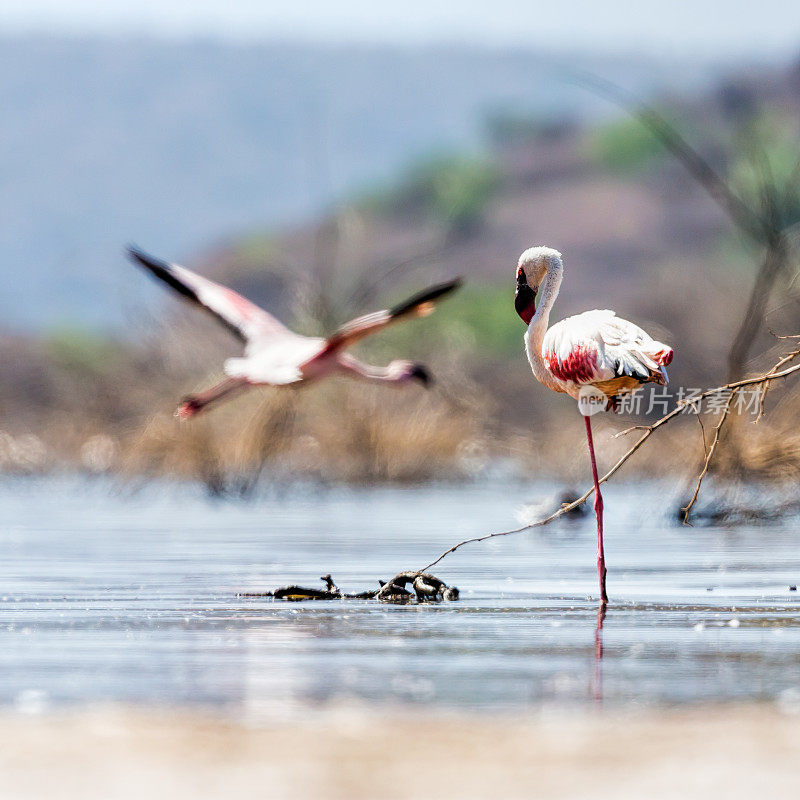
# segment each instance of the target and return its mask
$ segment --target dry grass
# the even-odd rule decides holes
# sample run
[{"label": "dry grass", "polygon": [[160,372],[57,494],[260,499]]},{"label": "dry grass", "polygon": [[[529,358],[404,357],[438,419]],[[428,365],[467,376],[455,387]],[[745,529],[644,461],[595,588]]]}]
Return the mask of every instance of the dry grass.
[{"label": "dry grass", "polygon": [[[60,408],[47,405],[7,417],[17,423],[0,431],[0,468],[13,471],[36,471],[62,467],[202,481],[212,492],[250,492],[260,482],[301,478],[358,483],[411,482],[472,477],[500,458],[513,463],[521,474],[532,478],[556,476],[580,486],[589,474],[583,428],[574,406],[563,398],[548,406],[549,394],[529,382],[523,395],[533,425],[517,422],[519,415],[506,411],[518,398],[492,376],[471,380],[462,360],[432,366],[439,380],[436,389],[369,387],[339,378],[298,390],[259,389],[183,424],[172,416],[181,395],[214,382],[220,376],[200,374],[194,354],[187,360],[181,348],[170,342],[165,349],[134,353],[115,371],[92,375],[56,370],[46,362],[39,366],[63,391]],[[796,425],[800,403],[795,387],[788,385],[770,392],[767,415],[755,426],[747,415],[735,422],[735,442],[723,441],[716,472],[731,475],[743,472],[769,479],[796,479],[800,472],[800,433]],[[688,416],[650,442],[625,469],[627,477],[689,475],[703,462],[702,432],[695,418]],[[613,438],[631,420],[606,414],[594,421],[601,463],[613,463],[629,445],[625,437]],[[204,351],[217,358],[213,342]]]},{"label": "dry grass", "polygon": [[144,429],[122,441],[123,469],[128,474],[167,475],[203,481],[212,491],[252,489],[263,474],[282,480],[298,476],[352,482],[413,482],[463,474],[458,456],[480,436],[479,417],[472,408],[455,408],[436,394],[413,387],[398,389],[362,386],[336,379],[323,385],[298,390],[262,389],[187,423],[179,423],[167,412],[160,412],[148,421]]}]

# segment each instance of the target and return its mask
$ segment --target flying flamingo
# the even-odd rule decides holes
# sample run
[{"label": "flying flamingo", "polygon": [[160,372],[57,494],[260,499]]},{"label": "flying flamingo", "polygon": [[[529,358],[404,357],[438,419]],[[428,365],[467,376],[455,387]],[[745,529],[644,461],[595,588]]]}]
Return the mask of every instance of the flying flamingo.
[{"label": "flying flamingo", "polygon": [[[594,450],[590,417],[596,411],[616,408],[618,396],[634,391],[644,383],[667,384],[666,366],[672,362],[673,351],[669,346],[654,340],[636,325],[618,317],[612,310],[592,310],[564,319],[548,329],[549,315],[558,294],[563,276],[563,264],[560,252],[548,247],[532,247],[521,254],[518,263],[516,281],[515,309],[528,327],[524,338],[527,356],[535,378],[553,391],[568,394],[579,401],[579,409],[584,417],[594,485],[598,540],[597,562],[600,587],[601,609],[607,605],[606,572],[603,543],[603,505]],[[537,292],[542,293],[537,307],[536,301]]]},{"label": "flying flamingo", "polygon": [[367,365],[346,352],[347,348],[398,320],[432,313],[436,303],[461,285],[461,280],[457,279],[428,288],[395,307],[365,315],[348,322],[328,338],[307,337],[292,332],[270,314],[230,289],[207,279],[183,267],[156,259],[132,246],[127,250],[132,259],[185,298],[204,308],[229,329],[245,346],[245,357],[228,359],[224,364],[225,380],[203,392],[183,399],[176,412],[179,419],[191,418],[213,403],[257,385],[296,387],[335,374],[358,378],[367,381],[399,386],[415,379],[427,387],[432,381],[426,366],[406,360],[395,360],[385,367]]}]

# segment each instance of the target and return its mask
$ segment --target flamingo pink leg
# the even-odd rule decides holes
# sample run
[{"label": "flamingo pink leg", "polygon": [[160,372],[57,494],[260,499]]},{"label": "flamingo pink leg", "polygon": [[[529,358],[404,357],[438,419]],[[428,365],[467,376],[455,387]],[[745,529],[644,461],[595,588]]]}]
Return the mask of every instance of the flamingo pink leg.
[{"label": "flamingo pink leg", "polygon": [[251,385],[247,380],[240,378],[228,378],[220,383],[203,392],[185,397],[174,414],[180,419],[186,420],[201,412],[205,407],[235,392],[239,392]]},{"label": "flamingo pink leg", "polygon": [[603,542],[603,502],[600,490],[599,480],[594,449],[590,416],[584,416],[594,484],[595,495],[594,508],[596,516],[598,537],[597,538],[597,564],[600,589],[600,599],[601,607],[605,607],[608,602],[606,587],[606,572]]}]

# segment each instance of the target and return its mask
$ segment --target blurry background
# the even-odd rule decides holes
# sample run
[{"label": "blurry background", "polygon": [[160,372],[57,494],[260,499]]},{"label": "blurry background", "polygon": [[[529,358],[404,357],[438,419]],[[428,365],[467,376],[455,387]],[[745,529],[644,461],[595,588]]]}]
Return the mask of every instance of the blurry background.
[{"label": "blurry background", "polygon": [[[556,6],[504,0],[490,2],[295,3],[29,1],[0,3],[0,160],[0,466],[7,471],[78,469],[200,477],[212,491],[248,491],[262,478],[301,476],[362,481],[469,476],[500,468],[583,476],[582,432],[571,403],[535,385],[523,354],[521,322],[513,312],[513,272],[519,252],[543,242],[562,250],[568,271],[553,319],[594,307],[611,307],[675,346],[674,386],[706,386],[771,363],[778,334],[800,332],[793,225],[800,219],[800,15],[792,2],[680,2],[645,8],[617,0]],[[297,396],[265,390],[182,427],[170,415],[180,396],[218,378],[212,371],[237,344],[199,313],[183,309],[124,260],[124,246],[130,241],[233,286],[306,333],[326,332],[353,315],[384,306],[431,281],[461,273],[468,287],[430,319],[405,325],[364,345],[364,356],[380,361],[398,355],[428,360],[439,378],[438,390],[393,392],[333,382]],[[778,239],[738,226],[633,114],[599,95],[580,75],[601,76],[651,104],[694,148]],[[800,467],[795,394],[775,392],[770,416],[732,448],[727,467],[771,475],[795,475]],[[698,436],[679,433],[640,464],[656,470],[695,462],[703,452]],[[744,350],[731,348],[749,313],[753,321]],[[761,307],[752,303],[755,277],[764,282]],[[611,432],[627,423],[612,417],[603,422]]]}]

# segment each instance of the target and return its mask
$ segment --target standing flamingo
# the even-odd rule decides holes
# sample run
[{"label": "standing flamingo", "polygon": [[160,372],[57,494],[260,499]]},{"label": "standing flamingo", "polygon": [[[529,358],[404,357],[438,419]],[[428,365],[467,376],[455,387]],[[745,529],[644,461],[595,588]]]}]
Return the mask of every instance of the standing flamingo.
[{"label": "standing flamingo", "polygon": [[[521,254],[518,263],[516,281],[515,309],[528,327],[524,338],[528,360],[537,380],[554,391],[568,394],[579,401],[579,408],[584,417],[594,485],[597,526],[597,563],[602,609],[607,605],[606,572],[603,542],[603,505],[594,450],[590,417],[595,411],[616,408],[618,397],[636,389],[645,383],[667,384],[666,366],[673,360],[673,349],[655,340],[636,325],[618,317],[612,310],[593,310],[564,319],[548,329],[549,315],[558,294],[563,276],[562,254],[550,247],[532,247]],[[540,290],[542,295],[537,307],[536,296]]]},{"label": "standing flamingo", "polygon": [[297,386],[335,374],[339,374],[372,382],[401,385],[415,379],[427,387],[432,381],[426,366],[406,360],[394,360],[386,368],[364,364],[345,350],[358,341],[403,318],[428,315],[433,312],[436,303],[461,285],[461,280],[457,279],[428,288],[393,308],[361,316],[347,323],[328,338],[308,337],[292,332],[270,314],[230,289],[207,279],[183,267],[156,259],[131,246],[128,251],[130,257],[182,296],[207,310],[233,333],[245,346],[245,357],[229,359],[223,364],[227,379],[199,394],[185,398],[175,412],[179,419],[188,419],[199,413],[210,404],[256,385]]}]

